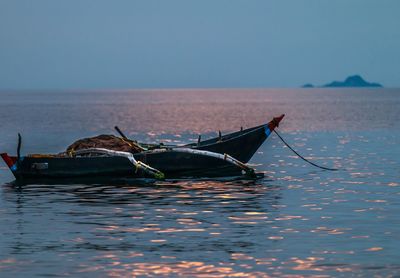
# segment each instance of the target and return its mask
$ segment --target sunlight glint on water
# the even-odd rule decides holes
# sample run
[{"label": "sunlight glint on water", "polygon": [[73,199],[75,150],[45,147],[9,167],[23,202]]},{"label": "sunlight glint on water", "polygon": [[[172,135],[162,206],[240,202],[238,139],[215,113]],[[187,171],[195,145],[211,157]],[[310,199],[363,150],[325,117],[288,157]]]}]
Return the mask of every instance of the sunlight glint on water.
[{"label": "sunlight glint on water", "polygon": [[0,165],[0,180],[3,185],[0,192],[0,276],[66,275],[137,276],[148,275],[224,277],[228,275],[261,277],[295,274],[305,275],[346,276],[355,273],[362,276],[399,274],[400,255],[396,243],[400,238],[399,204],[400,148],[398,142],[400,134],[400,90],[314,90],[177,90],[118,92],[72,92],[65,94],[50,92],[2,92],[0,107],[0,151],[15,152],[17,131],[23,134],[23,152],[60,152],[76,138],[102,133],[113,133],[112,127],[117,124],[129,135],[141,140],[180,143],[196,140],[199,132],[205,137],[213,136],[217,130],[232,131],[262,123],[284,112],[286,116],[280,127],[281,133],[298,151],[319,164],[340,168],[337,172],[322,171],[311,167],[295,156],[274,136],[268,139],[250,162],[259,170],[266,173],[266,178],[258,181],[166,181],[151,185],[32,185],[17,189],[7,183],[13,180],[4,163]]}]

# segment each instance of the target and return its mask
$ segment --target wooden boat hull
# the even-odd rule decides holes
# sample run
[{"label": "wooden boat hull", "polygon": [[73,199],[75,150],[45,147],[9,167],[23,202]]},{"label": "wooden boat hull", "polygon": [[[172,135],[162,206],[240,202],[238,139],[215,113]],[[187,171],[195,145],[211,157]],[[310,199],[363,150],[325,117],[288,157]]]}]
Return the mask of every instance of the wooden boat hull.
[{"label": "wooden boat hull", "polygon": [[194,146],[195,149],[204,150],[224,154],[226,153],[239,160],[245,163],[249,161],[254,154],[267,138],[269,134],[265,130],[265,126],[261,126],[250,130],[239,131],[221,138],[221,140],[213,139],[205,141],[197,146]]},{"label": "wooden boat hull", "polygon": [[[21,158],[19,165],[14,167],[12,171],[14,175],[17,179],[36,179],[41,178],[50,179],[86,177],[145,178],[150,178],[144,172],[137,169],[126,157],[108,157],[25,157]],[[203,177],[212,177],[235,176],[242,175],[241,169],[223,160],[211,157],[187,153],[176,152],[171,150],[160,152],[156,152],[142,153],[135,155],[135,159],[143,162],[159,170],[164,173],[166,178]]]},{"label": "wooden boat hull", "polygon": [[[227,134],[223,136],[210,139],[196,143],[189,144],[182,146],[182,147],[208,151],[223,154],[228,154],[242,162],[247,163],[258,149],[264,142],[278,125],[285,115],[283,113],[281,116],[273,118],[269,123],[250,128]],[[174,148],[179,146],[170,146]]]},{"label": "wooden boat hull", "polygon": [[[247,163],[262,144],[277,126],[284,116],[285,115],[275,118],[267,124],[258,126],[200,142],[179,147],[170,148],[170,145],[162,151],[148,151],[134,154],[134,158],[164,173],[166,178],[199,177],[213,177],[236,176],[243,174],[241,169],[223,160],[203,155],[174,151],[174,148],[188,148],[213,152],[221,154],[228,154],[233,157],[242,162]],[[136,169],[132,163],[125,157],[108,156],[100,157],[64,157],[50,156],[34,157],[28,156],[22,157],[18,160],[16,156],[9,156],[3,153],[1,156],[17,179],[53,179],[85,177],[109,177],[146,178],[146,173]]]}]

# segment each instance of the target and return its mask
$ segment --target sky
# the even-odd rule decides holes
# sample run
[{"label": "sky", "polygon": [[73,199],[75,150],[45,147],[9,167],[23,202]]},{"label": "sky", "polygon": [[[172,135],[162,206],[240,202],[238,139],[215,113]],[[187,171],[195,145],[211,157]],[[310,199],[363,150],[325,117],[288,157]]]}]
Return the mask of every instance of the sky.
[{"label": "sky", "polygon": [[0,89],[105,89],[146,88],[237,88],[298,87],[306,83],[321,85],[336,80],[344,80],[348,75],[359,74],[369,81],[379,82],[388,87],[400,87],[400,0],[167,0],[117,0],[0,0]]}]

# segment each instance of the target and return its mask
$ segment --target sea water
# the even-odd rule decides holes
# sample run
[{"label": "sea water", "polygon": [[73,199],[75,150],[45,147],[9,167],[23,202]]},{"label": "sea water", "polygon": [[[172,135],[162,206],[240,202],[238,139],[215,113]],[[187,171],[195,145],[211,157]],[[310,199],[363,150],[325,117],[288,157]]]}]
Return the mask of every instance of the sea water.
[{"label": "sea water", "polygon": [[199,134],[205,139],[216,135],[219,129],[225,133],[264,123],[281,114],[287,114],[279,127],[280,133],[296,150],[315,163],[340,169],[334,172],[326,171],[310,166],[296,156],[274,135],[269,137],[250,162],[266,178],[255,181],[225,181],[207,180],[165,181],[152,184],[112,184],[94,185],[72,184],[12,186],[13,177],[4,163],[0,162],[0,277],[62,276],[180,276],[223,277],[227,276],[252,277],[295,275],[328,277],[347,276],[388,276],[400,274],[400,135],[400,89],[313,89],[181,90],[63,91],[0,91],[0,152],[16,153],[18,131],[22,136],[22,154],[61,152],[76,139],[99,134],[115,134],[113,128],[116,124],[130,137],[141,141],[180,144],[196,141]]}]

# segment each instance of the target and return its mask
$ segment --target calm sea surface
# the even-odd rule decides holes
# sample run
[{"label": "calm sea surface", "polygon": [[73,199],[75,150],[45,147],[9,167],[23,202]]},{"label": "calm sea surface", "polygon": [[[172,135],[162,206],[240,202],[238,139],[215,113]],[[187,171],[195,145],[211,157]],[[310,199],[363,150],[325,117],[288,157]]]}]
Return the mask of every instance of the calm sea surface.
[{"label": "calm sea surface", "polygon": [[282,113],[287,114],[278,130],[298,151],[318,164],[341,169],[335,172],[323,171],[306,164],[292,153],[274,136],[269,137],[250,162],[260,171],[265,172],[267,177],[258,181],[166,181],[144,186],[136,184],[102,185],[33,185],[17,188],[9,184],[13,179],[5,164],[0,162],[0,277],[65,276],[164,276],[239,277],[288,276],[292,275],[329,277],[346,276],[400,276],[400,90],[378,89],[355,90],[351,89],[315,89],[269,90],[179,90],[64,92],[41,91],[35,92],[0,92],[0,152],[15,153],[17,133],[21,132],[23,139],[22,153],[60,152],[76,139],[101,133],[114,133],[113,128],[116,124],[131,137],[148,142],[158,141],[180,143],[195,141],[200,132],[204,138],[214,136],[216,131],[229,132],[263,123]]}]

